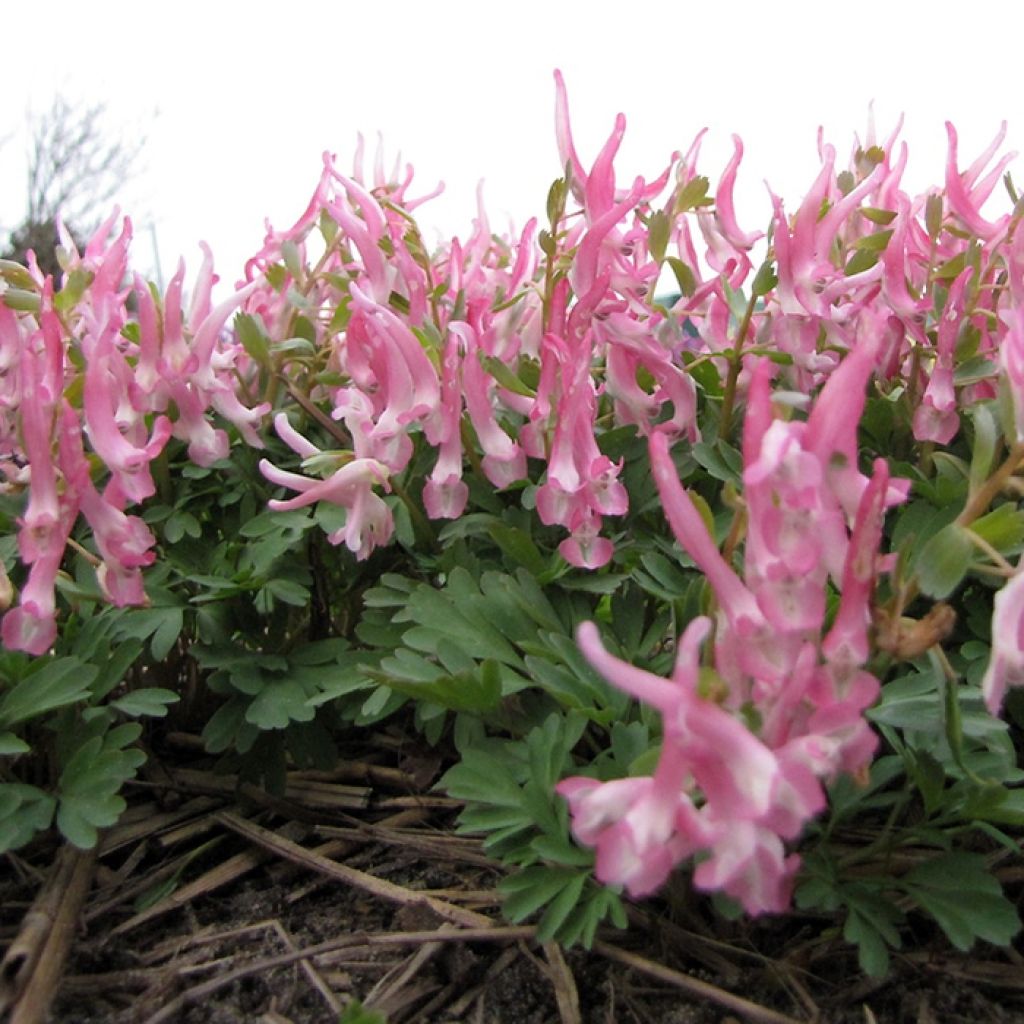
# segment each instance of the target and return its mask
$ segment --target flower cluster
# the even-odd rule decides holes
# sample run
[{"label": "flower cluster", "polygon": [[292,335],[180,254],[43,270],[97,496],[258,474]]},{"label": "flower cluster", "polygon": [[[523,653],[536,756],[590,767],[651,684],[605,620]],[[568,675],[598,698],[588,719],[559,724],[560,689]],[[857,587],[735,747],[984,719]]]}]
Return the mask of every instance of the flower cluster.
[{"label": "flower cluster", "polygon": [[[608,429],[632,428],[645,442],[670,528],[714,592],[714,614],[688,624],[671,679],[660,679],[613,658],[589,626],[578,637],[585,655],[609,680],[661,712],[664,738],[658,769],[650,778],[564,781],[577,837],[598,850],[598,874],[639,894],[652,891],[683,861],[694,857],[696,885],[727,892],[754,914],[786,905],[797,861],[785,848],[825,803],[823,784],[840,772],[863,774],[876,746],[862,715],[880,686],[868,669],[873,591],[891,561],[880,553],[885,512],[907,498],[908,482],[891,479],[884,459],[863,473],[857,439],[867,391],[901,404],[916,442],[943,447],[959,435],[964,412],[1002,395],[1012,459],[1002,484],[1024,459],[1024,236],[1019,199],[1013,212],[991,218],[982,212],[1012,155],[996,158],[1004,132],[964,170],[950,125],[944,187],[912,198],[901,187],[908,151],[894,133],[879,144],[872,128],[841,169],[835,149],[819,138],[820,172],[794,214],[773,194],[767,233],[741,228],[732,197],[744,150],[739,138],[715,188],[697,171],[703,133],[653,177],[619,181],[614,166],[626,127],[621,115],[592,163],[575,150],[562,76],[556,75],[555,129],[562,176],[548,195],[546,227],[532,219],[503,236],[493,232],[481,199],[471,234],[429,252],[411,213],[430,196],[413,197],[411,167],[365,170],[361,143],[351,175],[325,154],[320,180],[303,215],[286,231],[271,228],[233,293],[215,305],[213,261],[208,249],[187,303],[182,263],[163,294],[128,273],[131,222],[111,216],[80,254],[65,232],[63,281],[43,277],[35,263],[0,271],[0,487],[20,498],[17,543],[22,565],[19,600],[0,572],[3,645],[34,654],[49,652],[57,636],[55,587],[69,542],[93,562],[101,591],[113,605],[144,604],[143,570],[155,561],[156,538],[135,510],[157,493],[155,466],[174,437],[200,467],[228,457],[234,440],[261,449],[269,421],[299,466],[260,460],[262,477],[280,489],[269,508],[288,511],[326,502],[346,513],[328,539],[362,560],[392,540],[396,500],[417,503],[431,520],[456,520],[468,509],[473,486],[515,492],[555,538],[561,557],[577,569],[600,570],[618,556],[613,520],[630,511],[623,469],[603,440]],[[698,403],[718,416],[711,435],[728,443],[741,408],[744,522],[723,555],[680,480],[671,453],[699,442]],[[994,712],[1008,687],[1024,684],[1024,586],[1018,573],[995,598],[994,653],[983,690]],[[676,299],[655,298],[668,269],[680,288]],[[988,493],[971,477],[971,501]]]},{"label": "flower cluster", "polygon": [[[18,543],[21,559],[30,569],[17,606],[8,610],[0,627],[4,646],[38,655],[50,650],[57,635],[55,585],[66,548],[80,514],[88,525],[97,554],[93,556],[101,592],[116,606],[145,603],[142,569],[155,561],[155,538],[141,518],[125,511],[157,492],[150,466],[173,435],[187,442],[190,459],[204,467],[228,454],[228,434],[209,423],[208,410],[215,409],[230,420],[251,445],[263,446],[255,427],[268,407],[247,408],[239,398],[236,372],[246,368],[242,346],[222,336],[227,319],[248,294],[245,288],[214,308],[210,291],[216,279],[208,250],[186,315],[182,309],[184,267],[181,263],[161,301],[138,276],[133,287],[126,285],[131,224],[127,217],[115,235],[117,213],[101,225],[80,255],[68,233],[63,234],[66,268],[61,292],[30,263],[32,308],[16,313],[8,302],[0,302],[0,468],[7,490],[26,488],[29,499],[19,523]],[[137,319],[129,312],[129,300],[137,305]]]},{"label": "flower cluster", "polygon": [[[770,362],[761,360],[753,372],[744,435],[744,484],[749,518],[742,579],[720,553],[695,505],[680,484],[665,436],[655,432],[649,442],[652,468],[672,532],[711,586],[718,608],[715,620],[699,616],[681,636],[673,676],[665,680],[621,661],[605,650],[593,625],[582,626],[577,639],[586,657],[611,683],[657,709],[664,723],[661,753],[654,775],[606,782],[572,777],[558,786],[571,805],[575,837],[597,849],[597,877],[639,896],[656,890],[679,863],[700,854],[693,881],[699,888],[724,891],[753,915],[786,908],[799,859],[784,848],[826,804],[822,783],[841,773],[861,774],[869,764],[877,743],[862,714],[878,695],[879,681],[866,670],[871,599],[875,582],[885,563],[879,552],[885,508],[906,497],[905,483],[890,481],[885,461],[879,458],[869,479],[856,468],[856,432],[873,355],[868,347],[853,352],[829,379],[805,422],[775,418],[771,409]],[[700,644],[714,626],[714,690],[701,675]],[[842,592],[833,623],[826,629],[826,594],[830,583]]]}]

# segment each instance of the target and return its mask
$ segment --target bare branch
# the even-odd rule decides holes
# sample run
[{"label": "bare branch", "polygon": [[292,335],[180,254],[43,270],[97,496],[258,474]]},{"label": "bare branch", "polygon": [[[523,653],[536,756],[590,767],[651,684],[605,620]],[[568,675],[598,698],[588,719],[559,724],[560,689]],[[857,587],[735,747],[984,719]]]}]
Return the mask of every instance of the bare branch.
[{"label": "bare branch", "polygon": [[106,206],[133,174],[136,161],[145,144],[144,137],[129,140],[109,131],[107,124],[107,106],[103,103],[75,104],[58,95],[48,111],[32,119],[27,157],[28,198],[27,221],[34,223],[52,221],[59,214],[68,222],[86,231],[106,213]]}]

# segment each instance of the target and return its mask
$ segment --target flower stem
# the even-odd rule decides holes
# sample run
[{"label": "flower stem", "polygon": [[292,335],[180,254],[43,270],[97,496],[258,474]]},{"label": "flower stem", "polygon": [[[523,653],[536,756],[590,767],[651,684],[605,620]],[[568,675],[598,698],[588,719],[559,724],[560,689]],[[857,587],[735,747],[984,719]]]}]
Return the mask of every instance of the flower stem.
[{"label": "flower stem", "polygon": [[723,401],[718,434],[719,438],[725,440],[731,430],[738,376],[742,368],[742,350],[751,322],[758,296],[752,293],[739,328],[726,382],[723,395]]}]

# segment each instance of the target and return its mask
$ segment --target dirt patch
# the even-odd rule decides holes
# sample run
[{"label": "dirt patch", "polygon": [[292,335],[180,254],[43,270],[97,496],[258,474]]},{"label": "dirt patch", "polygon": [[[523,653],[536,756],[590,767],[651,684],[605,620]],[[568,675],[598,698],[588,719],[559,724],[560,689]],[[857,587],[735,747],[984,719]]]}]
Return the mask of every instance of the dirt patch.
[{"label": "dirt patch", "polygon": [[[741,1019],[857,1024],[980,1024],[1024,1021],[1024,983],[1016,954],[987,949],[954,956],[940,938],[924,936],[913,953],[895,959],[892,974],[882,983],[862,979],[850,948],[823,933],[823,923],[794,917],[725,923],[698,900],[651,902],[635,909],[628,931],[604,933],[593,951],[549,949],[532,941],[530,927],[513,928],[502,920],[494,887],[501,874],[473,840],[453,834],[457,808],[429,790],[439,770],[407,772],[417,761],[353,761],[331,776],[294,772],[283,797],[269,797],[205,769],[165,762],[147,784],[135,787],[131,810],[103,843],[50,1021],[66,1024],[333,1024],[354,998],[386,1014],[389,1024],[720,1024]],[[57,850],[51,841],[10,856],[0,883],[2,936],[13,941],[46,881]]]}]

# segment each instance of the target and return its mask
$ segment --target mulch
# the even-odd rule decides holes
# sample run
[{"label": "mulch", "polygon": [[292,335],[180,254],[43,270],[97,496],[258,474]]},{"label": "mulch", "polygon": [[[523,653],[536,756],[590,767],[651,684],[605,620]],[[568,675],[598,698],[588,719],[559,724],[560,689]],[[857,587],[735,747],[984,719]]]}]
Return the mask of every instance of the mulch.
[{"label": "mulch", "polygon": [[389,1024],[721,1024],[736,1022],[850,1024],[1024,1022],[1024,962],[1018,952],[987,947],[962,956],[924,931],[883,982],[862,977],[836,923],[797,916],[726,923],[693,893],[631,907],[629,929],[601,932],[590,951],[537,943],[532,925],[511,926],[502,919],[495,886],[503,873],[474,839],[454,832],[459,804],[432,791],[443,768],[439,755],[392,730],[367,739],[333,773],[292,771],[279,797],[217,772],[196,737],[176,734],[131,788],[129,809],[93,854],[76,851],[49,836],[6,858],[0,881],[0,1020],[16,1024],[252,1024],[335,1024],[354,1000],[384,1015]]}]

